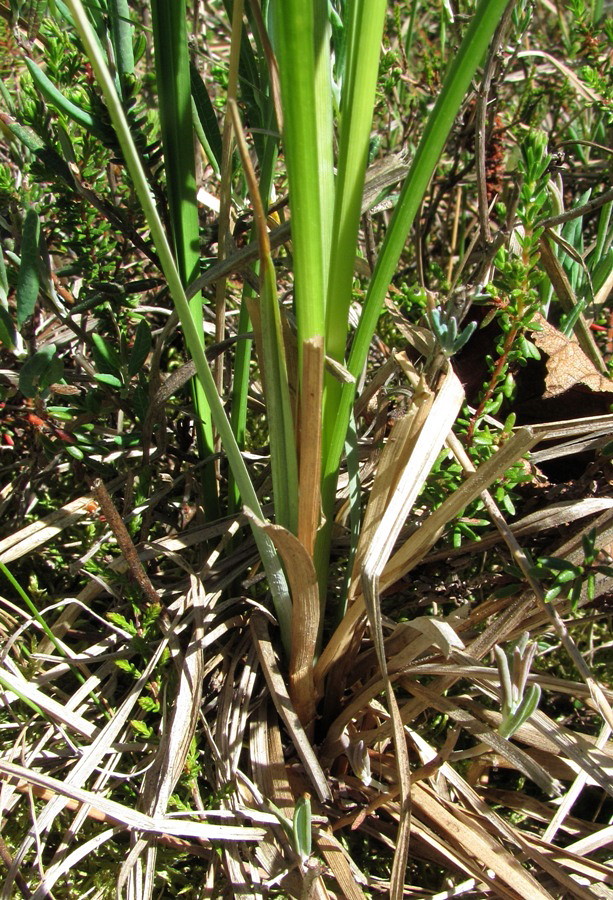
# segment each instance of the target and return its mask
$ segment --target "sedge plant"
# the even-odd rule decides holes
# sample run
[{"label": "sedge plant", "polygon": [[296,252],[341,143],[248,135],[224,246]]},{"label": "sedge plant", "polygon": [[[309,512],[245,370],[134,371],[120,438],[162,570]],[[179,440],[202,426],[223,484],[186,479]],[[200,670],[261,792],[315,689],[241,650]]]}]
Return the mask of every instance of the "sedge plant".
[{"label": "sedge plant", "polygon": [[[477,6],[422,135],[366,291],[361,317],[348,355],[349,309],[353,296],[354,268],[367,168],[381,44],[386,8],[385,0],[356,0],[345,5],[343,22],[345,55],[340,73],[333,67],[330,19],[326,0],[274,0],[265,7],[269,38],[278,66],[282,115],[281,150],[287,174],[291,219],[298,400],[293,418],[287,405],[293,373],[288,370],[276,297],[276,273],[270,255],[261,248],[261,340],[258,350],[269,400],[269,434],[273,467],[273,501],[277,523],[297,534],[312,559],[319,587],[321,610],[324,614],[337,476],[350,426],[353,399],[388,287],[416,215],[458,111],[506,5],[506,0],[484,0]],[[172,245],[165,232],[139,160],[113,77],[80,0],[70,0],[69,6],[102,91],[153,238],[197,372],[197,417],[203,424],[202,440],[211,443],[206,404],[221,439],[242,503],[261,521],[261,508],[203,352],[201,297],[197,294],[188,302],[184,291],[197,272],[197,221],[186,60],[185,10],[183,4],[154,3],[155,52],[158,57],[158,103],[166,154]],[[289,640],[290,603],[277,555],[267,538],[254,526],[272,584],[286,648]],[[278,73],[269,57],[271,84]]]}]

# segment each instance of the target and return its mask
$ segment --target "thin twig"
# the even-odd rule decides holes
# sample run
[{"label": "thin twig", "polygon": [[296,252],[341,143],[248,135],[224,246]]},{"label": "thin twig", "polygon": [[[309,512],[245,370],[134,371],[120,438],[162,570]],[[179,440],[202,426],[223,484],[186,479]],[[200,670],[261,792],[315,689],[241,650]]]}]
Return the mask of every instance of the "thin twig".
[{"label": "thin twig", "polygon": [[[161,607],[161,600],[146,572],[128,531],[102,479],[96,479],[92,486],[92,491],[114,535],[128,566],[130,572],[150,603],[155,607]],[[170,627],[170,620],[167,613],[161,611],[165,626]]]}]

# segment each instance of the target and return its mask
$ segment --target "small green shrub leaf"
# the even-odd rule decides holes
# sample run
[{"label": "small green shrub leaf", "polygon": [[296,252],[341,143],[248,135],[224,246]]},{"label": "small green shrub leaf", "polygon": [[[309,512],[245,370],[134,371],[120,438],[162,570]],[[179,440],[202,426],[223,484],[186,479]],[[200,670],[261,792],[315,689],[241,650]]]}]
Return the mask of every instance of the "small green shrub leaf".
[{"label": "small green shrub leaf", "polygon": [[60,380],[63,376],[63,361],[56,356],[56,345],[50,344],[38,351],[24,363],[19,375],[19,389],[24,396],[30,398],[45,390],[51,384]]},{"label": "small green shrub leaf", "polygon": [[16,331],[14,323],[8,311],[0,304],[0,343],[11,350],[15,345],[16,335]]},{"label": "small green shrub leaf", "polygon": [[311,856],[312,842],[312,832],[311,811],[310,796],[307,793],[297,800],[294,811],[293,822],[293,836],[295,849],[302,861],[306,860]]},{"label": "small green shrub leaf", "polygon": [[136,331],[134,343],[131,352],[128,364],[128,373],[130,377],[136,375],[141,369],[151,349],[152,342],[150,329],[148,323],[143,319],[139,324]]},{"label": "small green shrub leaf", "polygon": [[120,379],[113,375],[108,373],[98,373],[93,376],[97,382],[113,387],[118,388],[118,389],[123,387],[123,383]]},{"label": "small green shrub leaf", "polygon": [[6,304],[9,288],[4,256],[0,250],[0,304]]},{"label": "small green shrub leaf", "polygon": [[19,271],[16,296],[17,304],[17,322],[19,329],[34,312],[39,290],[39,284],[38,267],[40,224],[38,216],[34,208],[29,208],[25,215],[22,234],[21,253],[21,262]]},{"label": "small green shrub leaf", "polygon": [[79,461],[83,460],[85,455],[81,449],[75,445],[69,443],[64,449],[68,454],[72,456]]},{"label": "small green shrub leaf", "polygon": [[93,355],[97,368],[104,372],[119,375],[121,370],[121,364],[119,354],[115,349],[98,334],[94,333],[92,335],[93,349]]}]

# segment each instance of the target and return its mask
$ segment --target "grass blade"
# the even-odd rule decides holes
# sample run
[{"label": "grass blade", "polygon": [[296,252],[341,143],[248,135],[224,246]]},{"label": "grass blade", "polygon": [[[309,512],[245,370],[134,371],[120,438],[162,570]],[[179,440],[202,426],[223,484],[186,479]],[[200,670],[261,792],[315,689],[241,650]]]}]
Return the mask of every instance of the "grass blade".
[{"label": "grass blade", "polygon": [[[220,398],[216,390],[211,371],[206,358],[201,338],[201,332],[193,318],[182,281],[150,189],[122,107],[109,72],[80,0],[68,0],[75,22],[99,84],[104,94],[138,198],[148,223],[181,324],[188,349],[195,365],[198,378],[211,409],[211,413],[220,436],[244,504],[258,516],[263,519],[259,502]],[[257,528],[252,529],[267,574],[284,645],[288,650],[290,645],[291,605],[286,581],[278,556],[270,539]]]},{"label": "grass blade", "polygon": [[235,134],[251,196],[260,249],[261,291],[260,313],[261,331],[260,363],[264,385],[270,437],[271,466],[276,523],[296,534],[298,524],[298,475],[294,426],[279,306],[277,297],[275,268],[271,256],[265,217],[259,190],[243,133],[236,103],[231,101],[229,107],[233,122]]},{"label": "grass blade", "polygon": [[313,0],[274,0],[272,7],[274,28],[273,35],[279,66],[284,121],[283,144],[290,191],[294,265],[295,302],[298,330],[298,354],[301,362],[303,341],[324,334],[324,270],[322,240],[322,217],[320,192],[312,188],[319,183],[319,143],[317,139],[318,121],[315,85],[315,29]]},{"label": "grass blade", "polygon": [[[481,0],[458,52],[447,74],[441,93],[429,118],[405,183],[374,270],[348,362],[349,372],[357,379],[364,368],[371,340],[384,302],[385,296],[416,215],[461,104],[507,4],[508,0]],[[336,486],[336,480],[355,391],[354,385],[348,383],[343,388],[337,407],[326,409],[326,421],[333,426],[325,432],[324,459],[322,478],[322,495],[324,512],[329,516]],[[329,527],[320,534],[318,546],[318,570],[322,571],[328,564]]]},{"label": "grass blade", "polygon": [[120,90],[125,101],[127,84],[126,79],[132,77],[134,70],[133,37],[133,28],[131,24],[128,0],[109,0],[108,10],[111,27],[111,36]]},{"label": "grass blade", "polygon": [[[188,56],[185,0],[152,0],[152,15],[159,108],[172,232],[178,266],[184,288],[198,276],[200,264],[198,214],[196,192],[190,69]],[[192,383],[200,457],[212,455],[214,451],[213,431],[210,410],[203,390],[196,378]],[[203,488],[207,518],[215,518],[218,513],[217,485],[213,463],[203,466]],[[198,293],[190,300],[190,310],[198,332],[200,343],[204,347],[202,297]]]}]

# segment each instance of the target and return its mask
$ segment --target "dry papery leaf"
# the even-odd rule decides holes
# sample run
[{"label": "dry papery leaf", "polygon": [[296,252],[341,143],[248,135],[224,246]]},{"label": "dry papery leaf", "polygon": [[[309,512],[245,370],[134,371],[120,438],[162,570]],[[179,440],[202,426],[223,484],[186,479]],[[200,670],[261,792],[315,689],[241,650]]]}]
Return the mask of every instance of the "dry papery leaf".
[{"label": "dry papery leaf", "polygon": [[573,338],[567,338],[538,313],[533,320],[540,329],[532,331],[532,339],[536,346],[547,355],[547,372],[545,380],[545,398],[555,397],[563,393],[576,385],[582,385],[594,392],[613,393],[613,382],[598,371],[593,363],[581,349],[577,340]]}]

